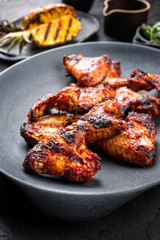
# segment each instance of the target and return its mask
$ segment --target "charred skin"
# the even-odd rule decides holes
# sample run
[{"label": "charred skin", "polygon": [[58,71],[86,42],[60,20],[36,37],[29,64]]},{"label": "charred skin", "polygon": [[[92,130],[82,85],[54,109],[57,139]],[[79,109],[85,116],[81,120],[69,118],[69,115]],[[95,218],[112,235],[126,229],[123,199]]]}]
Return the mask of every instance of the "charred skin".
[{"label": "charred skin", "polygon": [[121,110],[121,111],[125,113],[128,109],[129,110],[136,112],[145,113],[149,114],[154,117],[159,113],[158,109],[160,105],[160,99],[156,98],[157,97],[152,97],[146,94],[142,93],[137,93],[131,90],[126,87],[124,87],[117,89],[115,92],[115,98],[117,101]]},{"label": "charred skin", "polygon": [[88,182],[93,178],[94,174],[98,172],[101,168],[101,160],[96,153],[91,152],[86,146],[83,134],[78,133],[78,136],[75,132],[74,141],[69,143],[61,136],[60,130],[59,133],[49,139],[44,140],[38,144],[32,149],[30,150],[25,159],[23,165],[26,171],[43,174],[49,174],[58,176],[63,178],[68,181],[73,182]]},{"label": "charred skin", "polygon": [[[144,88],[142,89],[147,90],[148,90],[148,91],[153,89],[155,88],[159,94],[160,92],[160,75],[156,74],[146,73],[140,70],[135,70],[131,73],[130,77],[134,79],[138,81],[136,82],[142,82],[147,85],[148,85],[148,89]],[[138,90],[140,90],[139,88]]]},{"label": "charred skin", "polygon": [[66,74],[68,75],[72,75],[77,79],[78,83],[82,86],[88,86],[88,87],[97,85],[105,79],[107,75],[111,65],[111,60],[109,56],[108,55],[104,55],[100,57],[84,57],[84,56],[80,54],[78,55],[69,55],[64,56],[63,61],[66,70]]},{"label": "charred skin", "polygon": [[65,4],[56,4],[52,5],[44,7],[40,7],[30,12],[23,18],[22,23],[22,27],[25,29],[30,29],[36,27],[41,24],[50,22],[51,21],[65,15],[69,15],[76,16],[76,12],[74,8]]},{"label": "charred skin", "polygon": [[[118,78],[121,74],[121,66],[119,61],[112,61],[107,75],[106,79],[109,78]],[[104,81],[101,83],[105,83],[105,79]]]},{"label": "charred skin", "polygon": [[75,84],[71,84],[71,85],[63,89],[59,92],[55,94],[48,94],[43,97],[35,102],[31,108],[28,114],[28,120],[33,121],[40,117],[44,115],[46,111],[54,107],[59,110],[62,110],[75,113],[82,113],[86,112],[98,103],[103,101],[107,99],[111,99],[114,98],[115,93],[113,89],[108,86],[101,84],[95,87],[82,88]]},{"label": "charred skin", "polygon": [[155,153],[155,141],[156,129],[154,124],[152,121],[150,116],[146,114],[135,113],[131,112],[128,116],[126,120],[128,126],[127,130],[106,140],[102,140],[96,143],[97,146],[101,149],[108,155],[115,158],[116,159],[144,167],[148,166],[152,163]]},{"label": "charred skin", "polygon": [[69,114],[63,114],[57,113],[59,114],[54,114],[41,117],[31,123],[24,123],[22,127],[21,125],[20,132],[22,137],[30,144],[34,145],[39,142],[49,137],[59,129],[66,126],[71,124],[76,121],[79,120],[80,116],[81,115]]},{"label": "charred skin", "polygon": [[118,89],[118,88],[126,86],[127,87],[133,90],[133,91],[137,91],[144,90],[149,91],[153,89],[154,88],[151,84],[146,81],[143,80],[139,78],[139,79],[134,77],[130,78],[113,77],[110,77],[106,78],[103,82],[103,83],[107,84],[114,89]]},{"label": "charred skin", "polygon": [[160,75],[156,74],[144,73],[143,71],[139,70],[135,70],[130,74],[130,78],[120,78],[115,75],[107,77],[103,82],[103,83],[107,84],[114,89],[115,89],[126,86],[134,91],[138,91],[143,90],[149,91],[155,88],[157,89],[158,93],[160,93]]},{"label": "charred skin", "polygon": [[[41,142],[37,144],[34,148],[30,150],[26,157],[24,161],[24,168],[28,171],[39,173],[52,174],[63,178],[69,181],[86,182],[91,180],[94,175],[101,167],[101,161],[97,154],[93,153],[89,150],[87,148],[86,144],[106,138],[108,138],[116,134],[118,134],[126,129],[126,124],[123,120],[115,118],[118,114],[118,106],[113,100],[109,100],[100,104],[101,109],[99,112],[99,106],[94,107],[93,111],[91,110],[87,114],[83,116],[76,122],[64,128],[60,129],[56,132],[49,138],[45,139]],[[117,113],[114,117],[114,112]]]},{"label": "charred skin", "polygon": [[75,124],[80,131],[85,131],[85,139],[87,144],[91,143],[89,142],[94,142],[100,140],[98,139],[103,139],[108,138],[126,129],[126,126],[125,121],[122,120],[123,115],[119,109],[119,107],[116,101],[112,100],[108,100],[99,104],[98,104],[93,108],[86,114],[81,117],[76,123],[74,123],[66,128],[66,129],[70,129],[70,127]]},{"label": "charred skin", "polygon": [[112,88],[115,89],[119,89],[117,88],[123,87],[125,86],[130,88],[129,79],[125,78],[117,77],[112,76],[114,77],[107,77],[103,82],[103,83],[108,85]]}]

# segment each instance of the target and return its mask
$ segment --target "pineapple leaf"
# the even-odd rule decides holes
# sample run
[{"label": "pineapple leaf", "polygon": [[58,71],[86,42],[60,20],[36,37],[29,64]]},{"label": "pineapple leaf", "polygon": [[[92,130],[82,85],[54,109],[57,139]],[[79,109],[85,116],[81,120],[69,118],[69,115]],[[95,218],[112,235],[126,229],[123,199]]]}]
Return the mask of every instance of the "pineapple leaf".
[{"label": "pineapple leaf", "polygon": [[18,44],[18,39],[14,38],[15,39],[12,39],[10,44],[9,45],[7,51],[7,55],[11,50],[12,49],[16,46],[17,42]]},{"label": "pineapple leaf", "polygon": [[20,27],[14,23],[11,23],[6,20],[5,20],[1,22],[0,25],[0,32],[3,33],[8,33],[12,32],[23,31],[23,29],[24,28]]},{"label": "pineapple leaf", "polygon": [[19,54],[21,54],[23,48],[26,44],[26,42],[22,39],[21,41],[20,39],[19,46]]}]

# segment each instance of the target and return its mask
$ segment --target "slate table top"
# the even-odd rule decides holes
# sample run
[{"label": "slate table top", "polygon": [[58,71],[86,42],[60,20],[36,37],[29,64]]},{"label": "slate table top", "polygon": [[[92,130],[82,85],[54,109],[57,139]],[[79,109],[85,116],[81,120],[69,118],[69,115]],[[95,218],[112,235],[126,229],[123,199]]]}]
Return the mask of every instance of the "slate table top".
[{"label": "slate table top", "polygon": [[[100,219],[89,222],[64,222],[49,218],[38,211],[29,201],[15,184],[0,174],[0,240],[8,240],[12,239],[19,240],[34,240],[36,239],[41,240],[43,239],[48,240],[52,239],[57,240],[124,240],[160,240],[160,186],[154,188],[145,192],[112,213]],[[29,10],[41,5],[46,5],[55,3],[61,1],[37,0],[29,0],[25,1],[19,0],[0,0],[0,20],[5,19],[12,21],[27,14]],[[114,39],[104,33],[103,28],[103,18],[102,14],[103,4],[103,0],[94,0],[94,3],[89,13],[93,14],[100,22],[100,29],[97,34],[86,41],[115,41],[118,39]],[[160,20],[160,0],[150,0],[151,8],[148,18],[148,23],[152,24],[153,23]],[[12,64],[11,63],[0,60],[0,73]]]}]

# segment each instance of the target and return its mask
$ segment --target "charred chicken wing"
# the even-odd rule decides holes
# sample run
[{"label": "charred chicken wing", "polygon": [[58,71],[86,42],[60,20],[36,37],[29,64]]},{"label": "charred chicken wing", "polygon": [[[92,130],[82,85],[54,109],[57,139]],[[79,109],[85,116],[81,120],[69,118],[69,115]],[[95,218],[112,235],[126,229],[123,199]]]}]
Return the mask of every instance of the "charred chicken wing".
[{"label": "charred chicken wing", "polygon": [[48,94],[43,97],[35,102],[31,108],[28,114],[28,117],[30,121],[36,120],[37,118],[42,116],[45,114],[46,110],[48,110],[54,107],[59,110],[64,110],[69,112],[78,113],[82,113],[86,112],[98,103],[103,101],[107,99],[111,99],[114,98],[115,93],[113,89],[111,87],[101,84],[95,87],[88,87],[82,88],[75,84],[71,84],[71,85],[63,89],[59,92],[55,94]]},{"label": "charred chicken wing", "polygon": [[119,105],[120,110],[125,113],[127,109],[128,110],[129,109],[135,112],[147,113],[153,116],[154,117],[159,113],[158,109],[160,105],[160,99],[156,98],[157,97],[152,97],[146,94],[142,93],[137,93],[131,90],[126,87],[124,87],[117,89],[115,92],[115,98],[117,101]]},{"label": "charred chicken wing", "polygon": [[128,116],[126,120],[128,126],[127,130],[122,132],[118,135],[116,135],[106,140],[102,140],[96,143],[96,145],[102,149],[106,154],[115,158],[116,159],[135,164],[144,167],[150,165],[153,159],[155,152],[155,142],[156,128],[149,115],[145,114],[136,113],[132,112]]},{"label": "charred chicken wing", "polygon": [[78,55],[66,55],[63,60],[67,75],[73,75],[77,80],[81,86],[94,86],[98,84],[103,81],[106,77],[109,71],[111,64],[111,60],[109,56],[108,55],[104,55],[100,57],[84,57],[84,56],[80,54]]},{"label": "charred chicken wing", "polygon": [[[143,89],[148,91],[153,89],[155,88],[159,94],[160,92],[160,75],[156,74],[146,73],[140,70],[135,70],[130,74],[132,75],[130,75],[132,79],[134,79],[137,83],[137,90],[139,90]],[[143,88],[138,87],[138,83],[140,87],[140,84],[142,81],[143,85],[142,83]],[[145,86],[147,87],[144,87]]]},{"label": "charred chicken wing", "polygon": [[144,90],[149,91],[155,88],[157,89],[158,93],[160,93],[160,75],[156,74],[144,73],[143,71],[139,70],[135,70],[130,74],[130,78],[121,78],[114,76],[107,77],[102,83],[107,84],[114,89],[116,89],[125,86],[135,91]]}]

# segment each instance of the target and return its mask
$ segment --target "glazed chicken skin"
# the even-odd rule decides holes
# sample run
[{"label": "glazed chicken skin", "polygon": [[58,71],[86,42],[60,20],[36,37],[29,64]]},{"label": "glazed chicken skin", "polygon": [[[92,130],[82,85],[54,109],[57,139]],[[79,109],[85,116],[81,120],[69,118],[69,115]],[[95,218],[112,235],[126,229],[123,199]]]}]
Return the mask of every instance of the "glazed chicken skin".
[{"label": "glazed chicken skin", "polygon": [[114,98],[115,93],[113,89],[107,85],[101,84],[95,87],[87,87],[83,88],[75,84],[70,84],[69,86],[62,89],[62,90],[55,94],[47,94],[43,97],[37,100],[33,105],[30,110],[28,114],[28,117],[29,121],[33,121],[40,117],[44,115],[47,110],[49,110],[54,107],[59,110],[71,112],[76,113],[84,113],[86,112],[98,103],[103,101],[107,99],[111,99]]},{"label": "glazed chicken skin", "polygon": [[[143,89],[149,91],[155,88],[160,95],[160,75],[156,74],[146,73],[140,70],[134,70],[130,75],[131,78],[135,80],[137,80],[137,87],[138,85],[138,83],[142,82],[143,84],[143,88],[138,87],[134,90],[138,91]],[[145,86],[147,87],[144,87]]]},{"label": "glazed chicken skin", "polygon": [[65,127],[80,119],[81,116],[80,115],[72,114],[56,113],[54,114],[53,114],[41,117],[34,121],[30,122],[26,122],[21,126],[20,131],[21,136],[30,144],[34,145],[38,143],[40,141],[49,137],[59,129],[63,127]]},{"label": "glazed chicken skin", "polygon": [[115,100],[118,102],[119,108],[120,109],[122,113],[124,113],[128,110],[130,110],[136,112],[145,113],[149,114],[154,117],[157,115],[158,115],[159,110],[158,109],[160,106],[160,99],[148,95],[144,93],[137,93],[131,90],[126,87],[121,87],[115,91]]},{"label": "glazed chicken skin", "polygon": [[116,135],[106,140],[101,140],[96,143],[97,146],[101,149],[108,155],[115,158],[116,159],[144,167],[148,166],[152,163],[155,153],[155,142],[156,130],[155,125],[152,121],[150,116],[147,114],[143,114],[132,112],[131,112],[126,119],[127,125],[128,125],[128,129],[127,130],[122,132],[118,135]]},{"label": "glazed chicken skin", "polygon": [[[118,78],[121,74],[121,65],[119,61],[112,61],[110,66],[109,70],[105,79],[112,78]],[[105,80],[103,80],[102,83],[105,83]]]},{"label": "glazed chicken skin", "polygon": [[90,181],[93,177],[101,168],[101,160],[96,153],[91,152],[87,147],[85,141],[84,136],[82,132],[78,133],[74,132],[74,138],[73,142],[67,142],[61,134],[61,131],[59,131],[50,138],[45,139],[36,145],[29,151],[24,161],[23,165],[26,171],[42,174],[49,174],[61,177],[68,181],[73,182],[86,182]]},{"label": "glazed chicken skin", "polygon": [[67,75],[71,75],[77,79],[78,83],[82,86],[88,86],[88,87],[97,85],[105,79],[109,71],[111,64],[111,60],[109,56],[108,55],[104,55],[99,57],[84,57],[84,56],[80,54],[78,55],[65,55],[63,59],[64,67],[65,65],[66,73]]},{"label": "glazed chicken skin", "polygon": [[112,77],[112,76],[105,79],[102,83],[107,84],[114,89],[115,89],[126,86],[134,91],[138,91],[143,90],[149,91],[153,89],[156,89],[160,94],[160,75],[156,74],[144,73],[143,71],[139,70],[135,70],[131,72],[130,77],[130,78]]},{"label": "glazed chicken skin", "polygon": [[125,121],[115,118],[121,116],[118,106],[116,102],[112,100],[109,100],[100,104],[96,108],[96,106],[85,115],[84,115],[76,122],[71,125],[64,128],[60,129],[56,132],[49,138],[45,139],[33,147],[28,153],[24,161],[23,167],[27,170],[36,173],[52,174],[53,175],[60,176],[65,179],[69,181],[83,182],[87,182],[91,180],[96,172],[100,170],[101,166],[101,161],[97,154],[92,152],[88,149],[86,144],[106,138],[108,138],[125,130],[126,129],[126,125]]}]

